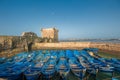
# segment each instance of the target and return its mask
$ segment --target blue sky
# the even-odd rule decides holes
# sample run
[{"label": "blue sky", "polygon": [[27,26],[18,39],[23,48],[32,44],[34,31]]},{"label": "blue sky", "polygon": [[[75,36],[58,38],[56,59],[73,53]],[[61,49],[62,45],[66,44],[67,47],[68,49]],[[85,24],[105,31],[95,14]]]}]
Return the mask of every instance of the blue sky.
[{"label": "blue sky", "polygon": [[0,35],[21,35],[21,33],[27,31],[31,31],[37,33],[38,36],[41,36],[40,31],[41,28],[57,27],[55,28],[59,29],[59,39],[81,38],[120,38],[120,0],[0,0]]}]

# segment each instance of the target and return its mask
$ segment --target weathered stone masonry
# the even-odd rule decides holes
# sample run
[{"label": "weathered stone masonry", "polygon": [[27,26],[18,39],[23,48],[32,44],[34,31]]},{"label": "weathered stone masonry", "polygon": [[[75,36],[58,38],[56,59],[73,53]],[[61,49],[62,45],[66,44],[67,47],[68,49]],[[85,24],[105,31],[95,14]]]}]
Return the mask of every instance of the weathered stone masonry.
[{"label": "weathered stone masonry", "polygon": [[42,38],[52,39],[53,41],[51,42],[58,42],[58,30],[55,28],[45,28],[47,29],[43,28],[45,29],[41,29],[41,32]]},{"label": "weathered stone masonry", "polygon": [[118,43],[114,44],[116,43],[103,43],[97,42],[99,43],[93,42],[60,42],[58,43],[35,43],[35,46],[33,46],[37,49],[48,49],[46,48],[50,49],[48,48],[59,49],[75,49],[88,48],[98,48],[104,50],[115,51],[119,51],[120,53],[120,44]]}]

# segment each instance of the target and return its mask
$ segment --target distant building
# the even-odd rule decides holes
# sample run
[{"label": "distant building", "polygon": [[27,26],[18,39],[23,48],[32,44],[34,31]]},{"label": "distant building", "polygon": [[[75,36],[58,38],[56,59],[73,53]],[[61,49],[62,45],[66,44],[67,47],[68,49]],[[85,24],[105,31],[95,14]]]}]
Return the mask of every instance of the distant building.
[{"label": "distant building", "polygon": [[20,35],[26,37],[38,37],[36,36],[38,35],[33,32],[24,32]]},{"label": "distant building", "polygon": [[52,39],[53,42],[58,42],[58,30],[55,28],[42,28],[41,31],[42,38],[45,38]]}]

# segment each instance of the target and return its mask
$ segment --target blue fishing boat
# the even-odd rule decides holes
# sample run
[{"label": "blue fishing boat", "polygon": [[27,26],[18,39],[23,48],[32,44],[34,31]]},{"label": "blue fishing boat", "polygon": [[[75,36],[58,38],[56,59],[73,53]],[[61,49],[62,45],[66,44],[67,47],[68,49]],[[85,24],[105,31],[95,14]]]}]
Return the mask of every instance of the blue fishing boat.
[{"label": "blue fishing boat", "polygon": [[[114,72],[114,68],[111,63],[109,65],[108,62],[106,62],[105,60],[103,61],[103,59],[101,59],[101,60],[100,59],[99,60],[96,60],[97,59],[91,58],[91,59],[89,59],[89,62],[94,66],[99,69],[100,72],[113,73]],[[100,61],[99,60],[100,60]]]},{"label": "blue fishing boat", "polygon": [[109,73],[113,73],[114,71],[114,67],[112,67],[108,65],[104,67],[99,67],[99,71]]},{"label": "blue fishing boat", "polygon": [[[110,75],[111,77],[113,77],[113,73],[114,73],[115,67],[114,68],[115,64],[112,63],[110,60],[103,58],[98,55],[96,53],[93,53],[93,52],[88,52],[88,53],[90,56],[87,57],[88,60],[91,65],[93,65],[94,67],[98,69],[98,72],[106,73],[105,74]],[[113,65],[114,65],[114,66]]]},{"label": "blue fishing boat", "polygon": [[58,57],[58,52],[56,51],[51,50],[53,51],[50,52],[51,56],[50,54],[50,59],[53,59],[57,62],[59,58]]},{"label": "blue fishing boat", "polygon": [[24,73],[26,80],[38,80],[39,77],[41,73],[41,69],[43,65],[40,61],[39,63],[36,64],[31,66],[31,67],[24,72]]},{"label": "blue fishing boat", "polygon": [[[99,58],[100,61],[106,63],[106,68],[110,69],[109,73],[110,72],[113,73],[114,71],[114,70],[118,72],[120,72],[120,66],[119,62],[116,62],[112,61],[112,59]],[[110,68],[108,68],[108,67],[109,67]],[[106,70],[107,70],[108,69],[106,69]]]},{"label": "blue fishing boat", "polygon": [[72,50],[66,50],[66,58],[70,59],[71,57],[75,57]]},{"label": "blue fishing boat", "polygon": [[59,60],[57,65],[56,66],[56,71],[61,75],[59,76],[63,78],[62,79],[66,80],[68,75],[69,75],[70,69],[69,65],[65,57],[61,57]]},{"label": "blue fishing boat", "polygon": [[36,64],[43,61],[44,57],[44,54],[42,54],[42,51],[39,51],[38,55],[34,58],[33,62]]},{"label": "blue fishing boat", "polygon": [[[96,55],[95,54],[97,53],[91,53],[93,54],[89,53],[88,52],[89,56],[85,58],[89,59],[88,60],[93,66],[99,70],[99,72],[104,72],[108,74],[111,74],[111,77],[114,71],[114,68],[111,63],[112,62],[108,63],[107,60],[108,59],[102,58],[99,56],[100,57],[95,57]],[[95,56],[94,57],[94,55],[95,55]]]},{"label": "blue fishing boat", "polygon": [[10,66],[14,64],[10,62],[6,62],[1,64],[0,65],[0,71],[3,72],[1,71],[6,71],[6,69]]},{"label": "blue fishing boat", "polygon": [[74,75],[78,77],[82,80],[84,78],[86,71],[85,67],[82,66],[75,57],[71,57],[69,60],[69,65],[71,70]]},{"label": "blue fishing boat", "polygon": [[113,63],[111,64],[114,68],[115,66],[115,71],[120,72],[120,59],[113,58],[109,61]]},{"label": "blue fishing boat", "polygon": [[65,50],[60,50],[58,54],[59,59],[62,57],[66,57],[66,55]]},{"label": "blue fishing boat", "polygon": [[24,72],[25,78],[27,80],[38,80],[38,79],[40,75],[40,71],[35,70],[31,68],[29,69],[28,70]]},{"label": "blue fishing boat", "polygon": [[78,58],[80,62],[80,64],[84,67],[85,67],[87,72],[92,75],[96,75],[98,71],[98,69],[89,63],[87,59],[83,56],[82,55],[78,57],[80,58]]},{"label": "blue fishing boat", "polygon": [[56,72],[55,68],[56,62],[57,61],[53,59],[49,59],[49,61],[45,63],[41,70],[42,73],[44,78],[48,79],[52,78],[55,74]]},{"label": "blue fishing boat", "polygon": [[21,78],[23,72],[28,68],[30,64],[28,63],[24,63],[24,64],[20,62],[16,64],[15,64],[12,66],[7,67],[6,70],[4,70],[0,71],[0,77],[3,78],[7,78],[9,80],[21,80],[22,76]]},{"label": "blue fishing boat", "polygon": [[113,61],[115,63],[120,64],[120,59],[112,58],[111,57],[111,61]]},{"label": "blue fishing boat", "polygon": [[[41,74],[41,70],[44,64],[42,57],[43,59],[42,55],[44,54],[39,53],[41,54],[38,54],[33,64],[32,66],[31,64],[31,67],[24,72],[24,73],[26,80],[38,80],[38,79]],[[34,64],[34,63],[35,63],[36,64]]]},{"label": "blue fishing boat", "polygon": [[1,63],[0,65],[0,69],[1,71],[4,70],[9,67],[15,64],[16,63],[14,58],[16,57],[10,57],[12,58],[7,58],[4,63]]},{"label": "blue fishing boat", "polygon": [[35,59],[36,55],[35,52],[30,53],[32,52],[28,53],[27,58],[26,56],[26,61],[31,62]]},{"label": "blue fishing boat", "polygon": [[42,54],[44,54],[43,57],[44,57],[43,62],[46,63],[47,63],[51,55],[49,51],[44,51],[47,52]]},{"label": "blue fishing boat", "polygon": [[0,64],[5,62],[7,59],[8,58],[3,57],[1,58],[0,59]]}]

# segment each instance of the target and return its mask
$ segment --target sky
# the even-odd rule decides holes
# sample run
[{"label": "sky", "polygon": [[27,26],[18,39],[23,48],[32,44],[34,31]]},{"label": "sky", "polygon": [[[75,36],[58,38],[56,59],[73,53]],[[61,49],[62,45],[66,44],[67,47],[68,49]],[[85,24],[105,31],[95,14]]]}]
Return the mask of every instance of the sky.
[{"label": "sky", "polygon": [[90,38],[88,39],[105,38],[120,38],[120,0],[0,0],[0,35],[13,35],[17,36],[21,35],[22,32],[30,32],[30,31],[34,32],[39,36],[41,36],[41,31],[40,33],[41,28],[47,28],[54,27],[58,29],[59,31],[59,39],[85,39]]}]

